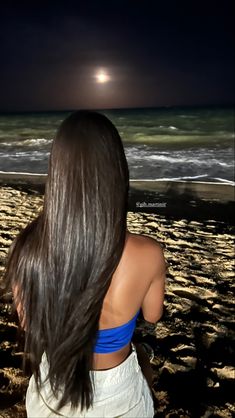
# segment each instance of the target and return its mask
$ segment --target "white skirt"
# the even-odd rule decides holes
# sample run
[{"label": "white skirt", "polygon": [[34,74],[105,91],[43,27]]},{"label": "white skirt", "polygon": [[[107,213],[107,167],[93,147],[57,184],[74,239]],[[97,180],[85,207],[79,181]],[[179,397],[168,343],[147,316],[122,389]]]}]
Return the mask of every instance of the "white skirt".
[{"label": "white skirt", "polygon": [[[142,372],[138,362],[135,346],[132,343],[132,351],[125,361],[116,367],[106,370],[91,371],[94,378],[94,400],[93,407],[83,411],[71,409],[69,404],[57,411],[58,399],[53,398],[48,381],[43,384],[40,394],[37,393],[34,377],[30,378],[29,384],[26,395],[26,409],[28,418],[61,417],[76,417],[99,418],[103,417],[118,418],[124,417],[141,418],[147,417],[154,418],[154,409],[151,391]],[[40,367],[42,379],[46,377],[46,357],[43,355]]]}]

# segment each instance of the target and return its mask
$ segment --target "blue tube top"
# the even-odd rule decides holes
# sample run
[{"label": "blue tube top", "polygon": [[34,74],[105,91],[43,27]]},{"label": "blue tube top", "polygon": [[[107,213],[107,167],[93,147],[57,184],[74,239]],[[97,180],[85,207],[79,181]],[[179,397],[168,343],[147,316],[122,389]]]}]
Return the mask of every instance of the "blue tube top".
[{"label": "blue tube top", "polygon": [[119,350],[130,342],[133,335],[136,324],[136,322],[140,309],[139,309],[135,316],[131,320],[124,324],[120,326],[112,328],[107,329],[99,330],[97,334],[97,338],[94,350],[95,353],[111,353]]}]

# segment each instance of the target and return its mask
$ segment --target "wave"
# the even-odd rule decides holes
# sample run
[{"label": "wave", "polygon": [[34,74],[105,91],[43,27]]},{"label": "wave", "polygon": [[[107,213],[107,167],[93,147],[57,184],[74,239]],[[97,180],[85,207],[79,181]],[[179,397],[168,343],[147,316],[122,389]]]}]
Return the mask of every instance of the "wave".
[{"label": "wave", "polygon": [[[136,179],[130,178],[130,182],[134,183],[137,182],[189,182],[198,183],[209,184],[207,183],[222,185],[220,184],[226,185],[235,186],[235,182],[221,178],[216,178],[218,177],[212,178],[205,174],[204,175],[190,176],[169,177],[155,178],[156,179],[140,178]],[[38,176],[43,177],[47,177],[47,174],[45,173],[23,172],[19,171],[20,172],[14,171],[0,171],[0,176],[3,175],[15,176],[17,175],[25,177]],[[203,177],[204,179],[208,178],[208,181],[198,181],[198,179],[202,179]]]},{"label": "wave", "polygon": [[52,143],[53,139],[39,138],[34,138],[30,139],[25,139],[13,141],[5,142],[0,142],[0,146],[1,145],[9,147],[16,146],[37,146],[46,145]]},{"label": "wave", "polygon": [[1,152],[0,153],[0,158],[7,158],[14,159],[20,157],[28,157],[28,161],[34,160],[35,158],[39,158],[43,157],[44,158],[49,156],[50,152],[40,151],[18,151],[9,153]]},{"label": "wave", "polygon": [[220,181],[218,182],[223,182],[227,184],[234,185],[235,185],[235,182],[234,181],[226,180],[228,179],[217,178],[217,177],[214,179]]},{"label": "wave", "polygon": [[167,126],[161,125],[157,128],[164,129],[169,130],[167,129],[172,130],[176,130],[180,129],[174,126]]},{"label": "wave", "polygon": [[157,156],[157,155],[149,155],[144,157],[146,158],[146,159],[158,161],[164,161],[176,164],[177,163],[182,163],[186,164],[190,163],[197,165],[207,165],[205,166],[212,165],[217,165],[217,164],[224,167],[232,167],[235,165],[232,163],[226,163],[218,160],[214,158],[210,158],[210,160],[202,160],[200,157],[196,158],[187,158],[187,155],[185,158],[179,157],[172,157],[161,155]]},{"label": "wave", "polygon": [[[196,180],[200,178],[207,178],[210,180],[208,181],[203,181],[205,182],[200,181],[198,182],[203,183],[224,184],[235,186],[235,182],[228,180],[220,178],[211,178],[210,176],[206,175],[200,175],[196,176],[187,176],[175,177],[167,178],[155,179],[155,181],[185,181],[185,182],[189,181]],[[216,181],[210,181],[212,180],[218,180]],[[199,181],[196,181],[197,182]]]},{"label": "wave", "polygon": [[[192,183],[209,184],[226,185],[231,186],[235,186],[235,182],[220,178],[212,178],[206,175],[201,175],[203,176],[192,176],[172,177],[167,177],[151,179],[130,179],[131,182],[159,182],[177,182],[188,183],[188,182]],[[208,181],[198,181],[199,178],[208,178]]]},{"label": "wave", "polygon": [[0,176],[1,174],[8,175],[15,175],[32,176],[47,176],[47,174],[43,173],[38,173],[28,172],[24,172],[8,171],[0,171]]},{"label": "wave", "polygon": [[225,142],[230,144],[234,139],[235,135],[229,132],[229,133],[218,135],[218,133],[214,134],[201,135],[197,132],[194,134],[183,134],[180,132],[176,134],[172,135],[161,133],[151,134],[143,132],[131,133],[132,132],[124,134],[126,135],[122,137],[124,143],[155,144],[161,144],[169,146],[172,145],[189,146],[193,145],[196,146],[203,144],[208,147],[209,147],[216,143],[222,146]]},{"label": "wave", "polygon": [[[221,149],[226,144],[230,145],[234,139],[235,135],[234,133],[222,131],[211,132],[209,133],[203,132],[198,129],[193,131],[185,131],[174,125],[167,126],[161,125],[157,127],[149,127],[144,130],[142,126],[136,127],[122,127],[119,131],[124,144],[148,144],[153,146],[154,144],[168,147],[173,146],[187,147],[205,145],[207,148],[216,144],[216,146],[220,145]],[[5,137],[0,138],[0,146],[7,147],[37,147],[41,146],[46,148],[53,142],[53,138],[44,138],[46,137],[38,138],[12,138],[10,135],[9,139]]]},{"label": "wave", "polygon": [[190,164],[198,166],[218,166],[226,168],[233,168],[234,164],[231,160],[232,149],[227,149],[220,152],[218,159],[218,150],[205,150],[204,148],[200,148],[196,150],[184,150],[171,152],[167,151],[159,151],[157,152],[146,145],[141,148],[135,147],[129,147],[125,149],[125,151],[127,158],[130,163],[136,163],[139,165],[142,161],[144,165],[149,162],[152,163],[169,163],[174,165],[183,164],[186,168]]}]

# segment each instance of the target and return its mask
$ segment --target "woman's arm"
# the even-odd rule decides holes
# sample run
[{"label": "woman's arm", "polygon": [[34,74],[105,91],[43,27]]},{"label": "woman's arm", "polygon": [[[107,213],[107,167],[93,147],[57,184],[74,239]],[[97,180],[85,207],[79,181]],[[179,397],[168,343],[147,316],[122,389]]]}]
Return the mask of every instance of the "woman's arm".
[{"label": "woman's arm", "polygon": [[[160,318],[162,314],[163,310],[164,294],[165,288],[166,274],[167,268],[162,248],[157,242],[151,239],[152,240],[147,242],[152,245],[148,249],[148,262],[149,268],[151,272],[152,278],[150,281],[150,285],[142,303],[142,313],[145,320],[149,322],[153,323],[157,322]],[[139,344],[135,344],[139,363],[144,376],[145,377],[150,388],[152,388],[153,377],[153,373],[148,355],[140,343]]]},{"label": "woman's arm", "polygon": [[149,259],[151,266],[152,278],[150,281],[150,286],[146,294],[142,303],[142,312],[145,320],[149,322],[154,323],[158,321],[162,317],[164,297],[166,276],[167,268],[162,248],[156,241],[153,242],[151,250],[149,254]]}]

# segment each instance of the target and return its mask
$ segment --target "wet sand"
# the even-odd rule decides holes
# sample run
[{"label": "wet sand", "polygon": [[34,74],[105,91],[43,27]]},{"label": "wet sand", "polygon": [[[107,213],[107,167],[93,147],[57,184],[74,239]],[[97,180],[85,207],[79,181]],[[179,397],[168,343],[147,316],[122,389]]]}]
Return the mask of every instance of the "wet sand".
[{"label": "wet sand", "polygon": [[[175,190],[158,192],[149,190],[144,192],[137,187],[132,189],[130,196],[128,218],[128,228],[130,232],[148,235],[156,239],[162,244],[168,266],[167,282],[164,313],[162,319],[155,325],[149,324],[139,318],[135,335],[135,341],[148,343],[154,351],[152,365],[154,372],[154,381],[153,388],[157,417],[232,417],[235,411],[234,399],[235,387],[235,340],[234,257],[234,229],[232,225],[234,204],[229,196],[219,200],[219,192],[217,198],[210,195],[194,196],[192,206],[185,194]],[[21,373],[21,348],[17,344],[17,320],[12,311],[11,294],[0,295],[0,309],[1,352],[0,361],[0,417],[25,417],[24,396],[27,386],[27,379]],[[43,202],[43,184],[7,184],[5,179],[0,188],[0,213],[0,273],[2,274],[8,248],[19,230],[23,227],[39,213]],[[166,202],[164,207],[148,205]],[[135,205],[139,202],[146,205]]]},{"label": "wet sand", "polygon": [[[205,182],[181,181],[145,180],[130,180],[129,210],[134,212],[155,213],[166,216],[180,219],[184,218],[197,220],[210,218],[230,223],[234,222],[235,196],[235,188],[230,184]],[[14,188],[19,188],[31,191],[35,190],[42,194],[44,193],[47,174],[20,173],[12,172],[4,172],[0,171],[0,186],[11,186]]]}]

